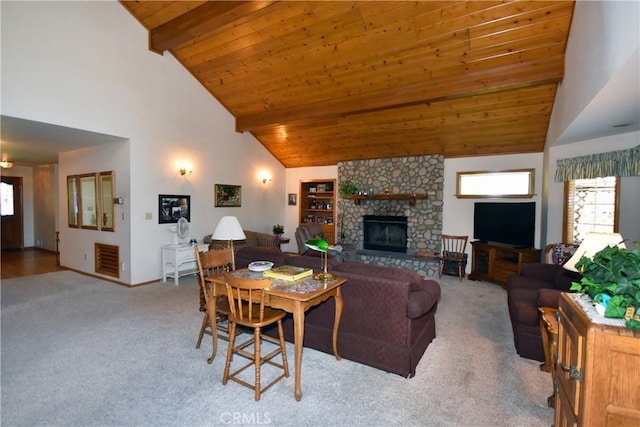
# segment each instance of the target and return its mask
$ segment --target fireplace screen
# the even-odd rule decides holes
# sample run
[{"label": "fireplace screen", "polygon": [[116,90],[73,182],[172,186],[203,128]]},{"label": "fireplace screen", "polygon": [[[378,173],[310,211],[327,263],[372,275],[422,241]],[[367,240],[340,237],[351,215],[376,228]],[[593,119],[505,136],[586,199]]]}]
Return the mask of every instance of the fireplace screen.
[{"label": "fireplace screen", "polygon": [[364,239],[363,246],[364,249],[389,251],[406,253],[407,247],[407,217],[403,216],[390,216],[364,215],[363,220]]}]

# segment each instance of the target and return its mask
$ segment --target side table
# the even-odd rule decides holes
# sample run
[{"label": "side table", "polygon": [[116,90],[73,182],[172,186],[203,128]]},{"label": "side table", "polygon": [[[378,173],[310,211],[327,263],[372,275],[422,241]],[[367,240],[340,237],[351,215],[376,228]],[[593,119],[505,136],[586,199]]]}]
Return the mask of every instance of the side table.
[{"label": "side table", "polygon": [[193,245],[181,245],[177,246],[169,245],[162,246],[162,281],[166,282],[168,278],[173,278],[176,286],[179,284],[179,277],[194,274],[198,272],[195,254]]},{"label": "side table", "polygon": [[284,244],[288,244],[290,242],[290,238],[283,237],[279,239],[278,240],[278,248],[281,249],[281,245]]},{"label": "side table", "polygon": [[547,403],[549,407],[553,407],[555,400],[555,388],[556,368],[558,337],[558,309],[547,307],[539,307],[540,317],[540,327],[543,346],[545,357],[545,362],[540,365],[540,370],[551,373],[553,388],[553,394],[547,398]]}]

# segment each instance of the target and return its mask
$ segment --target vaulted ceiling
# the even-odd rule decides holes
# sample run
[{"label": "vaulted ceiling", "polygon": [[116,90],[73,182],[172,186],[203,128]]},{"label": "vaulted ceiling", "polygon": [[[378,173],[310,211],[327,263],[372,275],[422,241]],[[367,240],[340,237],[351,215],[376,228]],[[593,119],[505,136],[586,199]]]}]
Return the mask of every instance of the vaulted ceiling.
[{"label": "vaulted ceiling", "polygon": [[236,118],[236,131],[250,132],[286,167],[331,165],[347,160],[435,154],[453,157],[542,152],[558,83],[564,78],[564,54],[573,12],[573,1],[515,1],[317,1],[244,1],[120,1],[149,32],[149,49],[161,53],[168,51]]}]

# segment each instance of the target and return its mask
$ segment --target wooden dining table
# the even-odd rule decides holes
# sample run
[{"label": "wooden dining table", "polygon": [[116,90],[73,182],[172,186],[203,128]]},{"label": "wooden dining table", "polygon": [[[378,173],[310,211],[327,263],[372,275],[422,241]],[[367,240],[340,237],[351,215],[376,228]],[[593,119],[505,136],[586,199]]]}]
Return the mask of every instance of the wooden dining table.
[{"label": "wooden dining table", "polygon": [[[294,395],[296,400],[300,401],[302,396],[301,385],[301,369],[303,346],[305,313],[308,309],[333,297],[335,301],[335,314],[332,341],[333,351],[337,361],[341,359],[337,347],[337,338],[343,307],[343,300],[341,290],[342,285],[348,281],[344,278],[336,277],[332,280],[317,280],[310,277],[294,281],[288,281],[270,278],[272,285],[267,291],[267,298],[265,303],[271,307],[283,310],[293,314],[294,328],[294,343],[295,361],[294,374],[295,378]],[[217,296],[227,296],[224,274],[205,278],[205,280],[213,284],[210,288],[213,308],[215,307]],[[230,273],[239,277],[260,279],[264,278],[262,272],[254,272],[247,269],[240,269]],[[212,333],[216,335],[213,340],[217,340],[217,328],[212,327]]]}]

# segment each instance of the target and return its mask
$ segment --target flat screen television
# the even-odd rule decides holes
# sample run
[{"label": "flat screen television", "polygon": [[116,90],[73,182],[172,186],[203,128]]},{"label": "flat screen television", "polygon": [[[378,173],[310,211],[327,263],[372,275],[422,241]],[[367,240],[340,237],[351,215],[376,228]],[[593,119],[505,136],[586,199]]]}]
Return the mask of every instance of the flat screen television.
[{"label": "flat screen television", "polygon": [[498,243],[525,248],[534,248],[535,222],[535,202],[517,202],[513,203],[501,202],[476,202],[474,208],[474,239],[494,243]]}]

